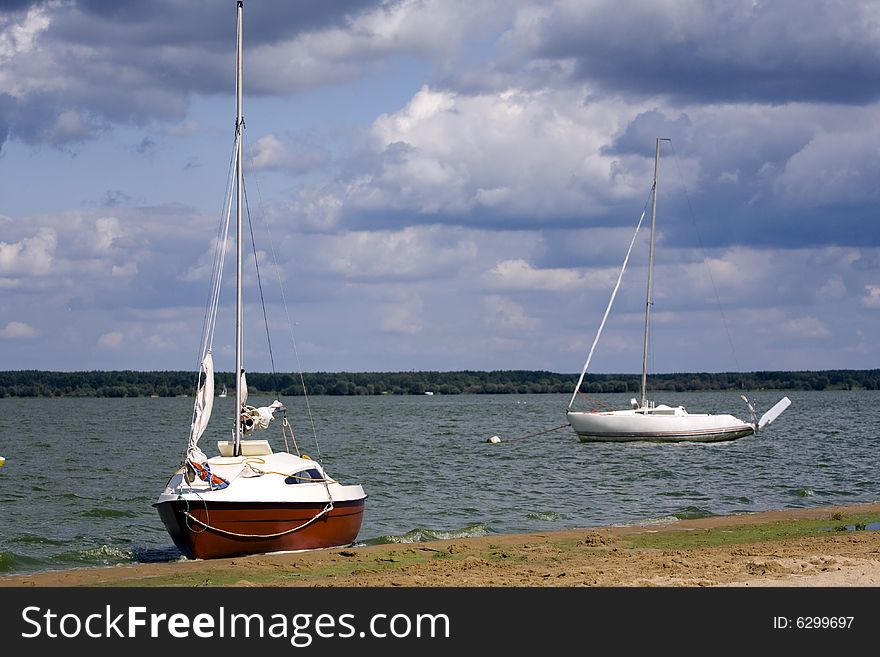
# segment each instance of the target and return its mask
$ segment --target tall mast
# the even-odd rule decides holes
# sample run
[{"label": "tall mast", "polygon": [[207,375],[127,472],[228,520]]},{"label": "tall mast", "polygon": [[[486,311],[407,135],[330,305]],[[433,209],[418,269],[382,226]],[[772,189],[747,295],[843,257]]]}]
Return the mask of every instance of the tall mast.
[{"label": "tall mast", "polygon": [[242,30],[243,0],[238,0],[237,6],[236,82],[236,194],[237,198],[236,217],[236,344],[236,400],[234,426],[234,455],[239,456],[241,452],[241,412],[243,403],[242,376],[242,349],[243,345],[242,328],[242,198],[243,183],[242,156],[243,127],[242,58]]},{"label": "tall mast", "polygon": [[649,341],[649,326],[652,301],[653,275],[654,248],[658,178],[659,170],[660,146],[661,141],[671,141],[667,138],[657,138],[656,143],[652,200],[652,206],[647,286],[644,332],[644,340],[641,385],[641,395],[640,406],[645,407],[647,400],[646,376],[647,372],[647,360]]}]

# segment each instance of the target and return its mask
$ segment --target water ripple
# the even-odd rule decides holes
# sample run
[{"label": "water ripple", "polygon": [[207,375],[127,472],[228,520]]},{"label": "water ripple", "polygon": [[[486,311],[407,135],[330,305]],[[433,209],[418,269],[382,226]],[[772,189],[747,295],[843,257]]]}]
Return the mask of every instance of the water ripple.
[{"label": "water ripple", "polygon": [[[301,397],[284,400],[302,448],[311,455],[321,454],[329,473],[344,483],[362,483],[369,496],[359,539],[364,544],[420,541],[469,536],[562,528],[636,524],[786,508],[873,502],[880,498],[876,461],[878,391],[809,392],[788,392],[793,407],[759,435],[719,444],[582,443],[567,429],[512,442],[509,438],[530,435],[560,424],[569,395],[503,395],[315,397],[307,410]],[[180,462],[192,413],[192,398],[137,399],[4,399],[0,421],[0,435],[18,436],[15,463],[0,470],[5,525],[16,533],[0,533],[0,574],[181,558],[151,504]],[[708,392],[657,395],[657,401],[710,411],[739,412],[736,394]],[[210,426],[201,443],[212,454],[216,440],[226,439],[225,426]],[[749,395],[759,410],[775,403],[782,394],[763,390]],[[607,404],[627,408],[631,395],[601,395]],[[214,416],[232,415],[228,400],[218,400]],[[312,441],[308,410],[315,420],[321,450]],[[492,434],[503,437],[500,445],[485,442]],[[278,450],[284,447],[278,436],[267,436]]]}]

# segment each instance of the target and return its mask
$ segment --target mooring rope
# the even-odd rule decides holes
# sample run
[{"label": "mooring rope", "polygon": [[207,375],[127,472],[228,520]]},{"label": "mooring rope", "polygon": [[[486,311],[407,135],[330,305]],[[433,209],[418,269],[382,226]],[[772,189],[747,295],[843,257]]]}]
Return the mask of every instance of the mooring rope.
[{"label": "mooring rope", "polygon": [[542,431],[533,433],[518,437],[508,439],[504,442],[511,442],[521,440],[553,432],[570,426],[569,422],[556,427]]},{"label": "mooring rope", "polygon": [[280,532],[269,534],[244,534],[221,529],[210,525],[193,516],[187,511],[184,512],[187,518],[204,526],[206,530],[210,530],[224,535],[242,538],[275,538],[289,534],[302,529],[317,521],[320,517],[332,511],[334,507],[331,501],[321,511],[308,521],[296,527]]},{"label": "mooring rope", "polygon": [[608,403],[582,392],[579,392],[579,396],[581,399],[589,401],[594,407],[592,412],[596,412],[596,407],[600,406],[605,408],[609,410],[614,410],[614,407]]}]

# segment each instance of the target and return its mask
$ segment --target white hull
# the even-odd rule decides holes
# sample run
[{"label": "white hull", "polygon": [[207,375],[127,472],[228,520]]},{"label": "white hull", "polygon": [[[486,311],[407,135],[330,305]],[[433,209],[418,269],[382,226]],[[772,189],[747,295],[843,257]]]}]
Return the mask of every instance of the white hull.
[{"label": "white hull", "polygon": [[572,396],[566,414],[568,421],[581,442],[607,441],[614,442],[649,441],[658,442],[715,442],[732,440],[754,434],[781,414],[791,404],[787,397],[781,400],[758,421],[753,407],[744,396],[754,421],[749,423],[728,414],[690,414],[681,406],[656,405],[648,401],[647,372],[651,310],[653,303],[653,269],[658,178],[661,142],[669,139],[657,138],[656,143],[652,200],[648,276],[646,296],[643,351],[640,398],[631,400],[632,409],[601,412],[584,412],[572,410],[618,290],[645,213],[640,218],[606,309]]},{"label": "white hull", "polygon": [[566,416],[581,442],[624,442],[641,441],[664,442],[718,442],[736,439],[755,433],[755,426],[728,414],[690,414],[682,407],[657,406],[649,409],[632,409],[601,412],[590,412],[568,411]]},{"label": "white hull", "polygon": [[303,504],[352,501],[367,498],[361,485],[342,485],[334,481],[310,481],[313,475],[306,474],[308,470],[316,471],[320,477],[326,476],[322,467],[317,462],[286,453],[280,452],[254,456],[226,457],[220,456],[211,458],[207,461],[212,473],[228,481],[230,485],[220,490],[212,490],[208,483],[197,477],[191,483],[185,480],[183,467],[174,473],[155,504],[182,499],[197,505],[206,502],[245,503],[256,502],[290,504]]}]

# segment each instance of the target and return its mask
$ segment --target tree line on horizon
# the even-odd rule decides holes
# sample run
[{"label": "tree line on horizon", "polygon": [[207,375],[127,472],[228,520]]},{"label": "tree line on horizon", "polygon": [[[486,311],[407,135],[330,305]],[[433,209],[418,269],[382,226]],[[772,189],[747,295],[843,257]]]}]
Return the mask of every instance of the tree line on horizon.
[{"label": "tree line on horizon", "polygon": [[[572,393],[579,375],[530,370],[464,371],[349,372],[269,373],[247,372],[249,393],[285,396],[304,395],[303,386],[309,395],[351,396],[355,395],[492,394]],[[195,394],[197,382],[195,373],[186,371],[91,371],[69,372],[31,370],[0,371],[0,397],[169,397]],[[880,369],[867,370],[782,371],[654,374],[650,376],[650,390],[657,391],[762,390],[880,390]],[[640,385],[640,374],[587,374],[581,386],[582,393],[638,393]],[[234,390],[234,375],[230,372],[219,372],[215,374],[215,388]]]}]

